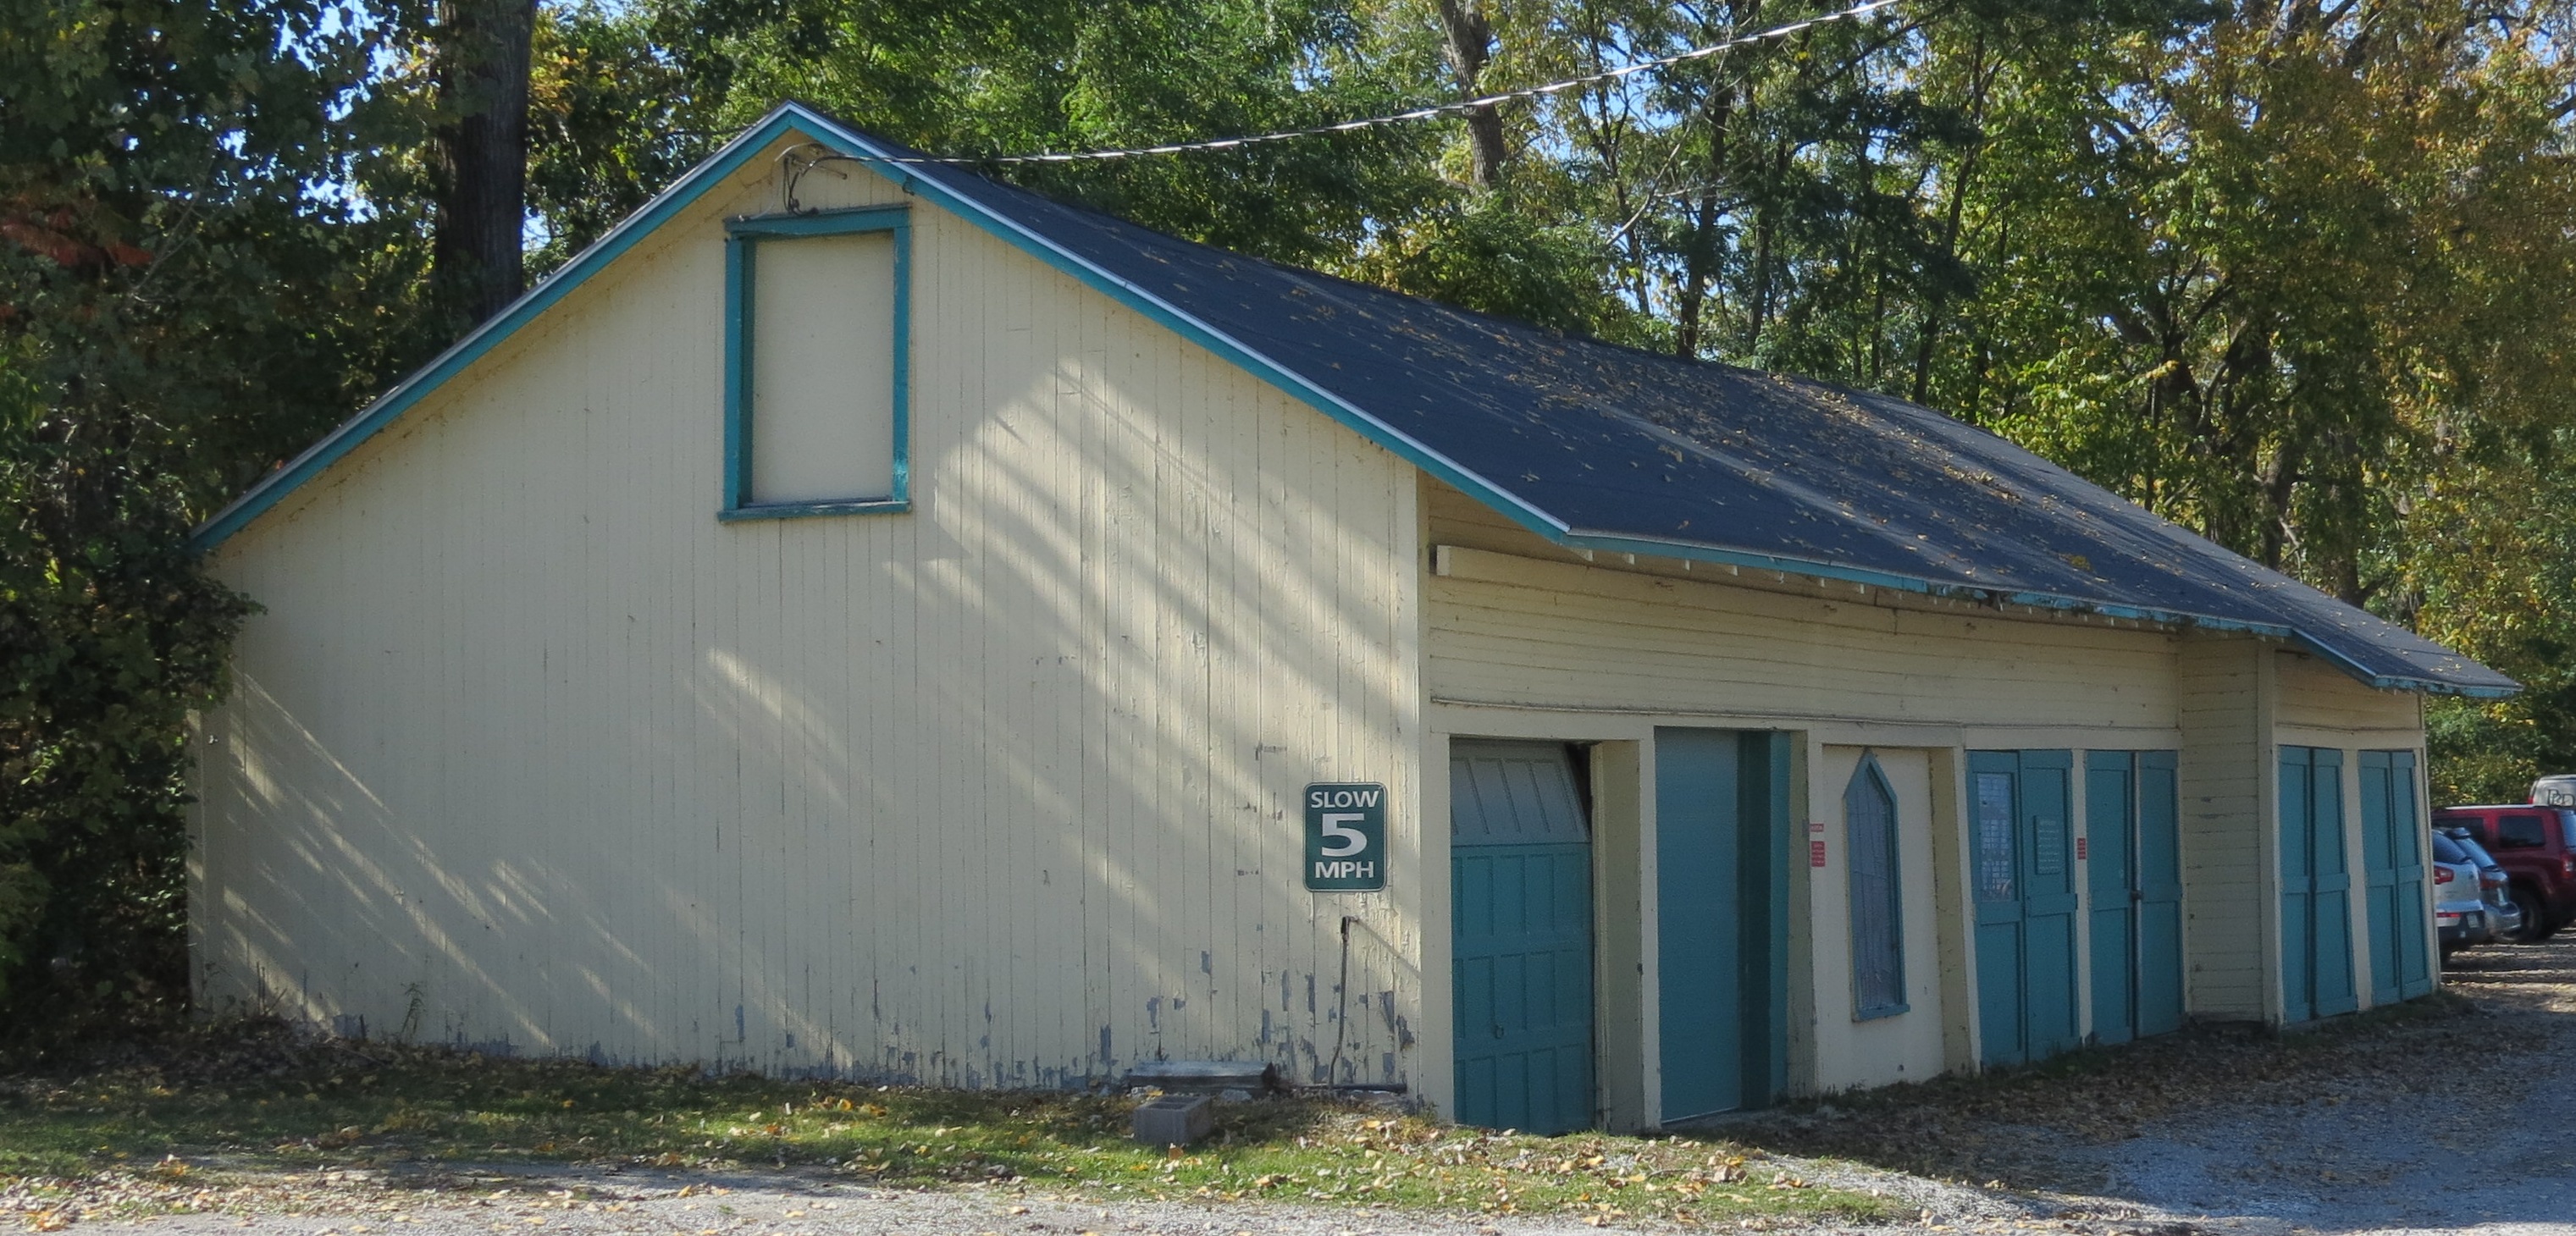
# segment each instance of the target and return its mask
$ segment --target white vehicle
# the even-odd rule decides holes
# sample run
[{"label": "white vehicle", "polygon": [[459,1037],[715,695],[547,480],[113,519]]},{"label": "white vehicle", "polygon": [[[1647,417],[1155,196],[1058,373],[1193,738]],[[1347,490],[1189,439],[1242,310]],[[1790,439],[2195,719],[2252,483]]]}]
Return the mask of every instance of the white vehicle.
[{"label": "white vehicle", "polygon": [[2528,801],[2535,804],[2569,807],[2576,807],[2576,774],[2560,774],[2541,777],[2533,782],[2529,792]]},{"label": "white vehicle", "polygon": [[2461,828],[2439,830],[2454,841],[2479,870],[2481,896],[2487,908],[2493,935],[2496,939],[2509,942],[2530,942],[2521,934],[2526,917],[2520,905],[2511,898],[2509,876],[2468,830]]},{"label": "white vehicle", "polygon": [[2431,872],[2434,883],[2434,914],[2441,957],[2446,962],[2458,951],[2494,940],[2494,926],[2482,893],[2481,871],[2474,858],[2449,836],[2437,832],[2432,835],[2433,857]]}]

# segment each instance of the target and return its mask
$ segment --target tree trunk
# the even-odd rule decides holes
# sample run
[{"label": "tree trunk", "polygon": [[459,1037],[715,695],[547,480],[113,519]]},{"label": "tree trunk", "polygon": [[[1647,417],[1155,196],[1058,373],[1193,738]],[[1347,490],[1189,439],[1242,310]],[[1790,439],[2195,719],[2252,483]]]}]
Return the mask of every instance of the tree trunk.
[{"label": "tree trunk", "polygon": [[[1439,0],[1438,10],[1442,22],[1446,55],[1463,96],[1472,98],[1482,95],[1481,74],[1492,54],[1491,24],[1480,7],[1457,0]],[[1469,110],[1466,116],[1470,140],[1472,181],[1481,189],[1497,186],[1507,151],[1504,131],[1498,110],[1490,105]]]},{"label": "tree trunk", "polygon": [[[1700,189],[1686,243],[1684,269],[1678,296],[1675,353],[1681,358],[1699,360],[1705,336],[1706,297],[1717,275],[1718,227],[1721,221],[1721,197],[1730,181],[1731,137],[1736,114],[1736,86],[1729,80],[1714,81],[1704,108],[1709,130],[1704,188]],[[1750,90],[1745,103],[1751,106]]]},{"label": "tree trunk", "polygon": [[[1977,138],[1964,146],[1951,173],[1942,237],[1942,252],[1945,258],[1956,259],[1960,247],[1966,190],[1974,175],[1985,129],[1987,95],[1994,75],[1984,63],[1985,39],[1980,32],[1971,48],[1969,76],[1970,88],[1969,121]],[[1947,299],[1946,291],[1937,290],[1928,297],[1922,313],[1914,357],[1910,399],[1917,403],[1927,402],[1933,367]]]},{"label": "tree trunk", "polygon": [[436,31],[435,72],[441,114],[436,140],[439,173],[432,254],[442,291],[470,322],[485,321],[513,301],[524,289],[523,238],[527,152],[527,111],[536,0],[447,0]]}]

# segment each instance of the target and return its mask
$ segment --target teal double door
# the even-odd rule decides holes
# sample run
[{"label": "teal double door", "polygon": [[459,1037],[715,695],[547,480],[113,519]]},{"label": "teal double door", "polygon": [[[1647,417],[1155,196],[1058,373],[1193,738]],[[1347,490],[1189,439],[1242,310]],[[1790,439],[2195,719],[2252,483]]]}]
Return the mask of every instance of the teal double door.
[{"label": "teal double door", "polygon": [[1466,1124],[1550,1134],[1588,1127],[1594,1119],[1594,963],[1592,833],[1583,780],[1573,749],[1554,743],[1454,740],[1451,747],[1453,1012],[1457,1119]]},{"label": "teal double door", "polygon": [[[1595,1121],[1595,931],[1593,827],[1581,754],[1560,743],[1458,739],[1451,742],[1452,931],[1456,1117],[1462,1123],[1548,1134],[1588,1127]],[[1768,1104],[1785,1090],[1790,745],[1785,734],[1663,728],[1655,734],[1656,876],[1661,1107],[1666,1122]]]},{"label": "teal double door", "polygon": [[1663,727],[1655,732],[1656,864],[1660,1108],[1666,1124],[1726,1111],[1767,1106],[1786,1089],[1789,800],[1790,749],[1786,734]]},{"label": "teal double door", "polygon": [[1975,925],[1981,1060],[1988,1065],[2007,1065],[2044,1058],[2075,1047],[2080,1042],[2076,954],[2078,904],[2070,818],[2070,751],[1974,751],[1969,754]]},{"label": "teal double door", "polygon": [[2350,906],[2352,887],[2343,822],[2342,751],[2285,745],[2280,749],[2279,784],[2280,952],[2285,1021],[2294,1023],[2351,1011],[2358,1007],[2352,953]]},{"label": "teal double door", "polygon": [[2432,991],[2433,975],[2426,938],[2428,914],[2425,898],[2424,825],[2418,812],[2415,755],[2410,751],[2364,751],[2358,756],[2371,979],[2374,1006],[2414,998]]},{"label": "teal double door", "polygon": [[2085,761],[2085,832],[2092,1034],[2096,1042],[2119,1043],[2180,1028],[2183,1016],[2182,917],[2175,753],[2168,751],[2091,751]]}]

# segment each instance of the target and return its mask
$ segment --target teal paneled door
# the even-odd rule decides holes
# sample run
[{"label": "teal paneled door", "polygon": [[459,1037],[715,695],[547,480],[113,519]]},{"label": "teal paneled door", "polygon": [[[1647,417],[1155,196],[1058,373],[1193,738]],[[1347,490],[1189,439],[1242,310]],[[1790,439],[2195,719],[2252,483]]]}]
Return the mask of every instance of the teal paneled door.
[{"label": "teal paneled door", "polygon": [[2425,995],[2433,988],[2433,978],[2426,940],[2427,907],[2425,902],[2424,827],[2417,812],[2414,752],[2408,751],[2363,751],[2359,757],[2359,769],[2371,975],[2374,1006]]},{"label": "teal paneled door", "polygon": [[2343,826],[2342,753],[2336,749],[2283,746],[2279,770],[2280,824],[2281,971],[2285,1020],[2295,1023],[2354,1010],[2359,1006],[2353,972],[2350,933],[2351,882]]},{"label": "teal paneled door", "polygon": [[2128,752],[2092,751],[2086,757],[2085,798],[2091,1005],[2093,1035],[2101,1043],[2125,1043],[2137,1037],[2137,920],[2135,898],[2137,819],[2135,755]]},{"label": "teal paneled door", "polygon": [[2172,751],[2138,752],[2137,840],[2134,855],[2137,952],[2137,1034],[2148,1035],[2167,1033],[2181,1028],[2185,1004],[2181,860],[2179,852],[2177,756]]},{"label": "teal paneled door", "polygon": [[1661,727],[1656,732],[1656,824],[1659,1028],[1662,1118],[1666,1123],[1771,1103],[1785,1085],[1786,1032],[1787,742],[1784,734]]},{"label": "teal paneled door", "polygon": [[1970,752],[1981,1061],[1991,1065],[2042,1059],[2078,1045],[2075,891],[2069,816],[2071,752],[2059,750]]},{"label": "teal paneled door", "polygon": [[1588,822],[1570,749],[1560,744],[1453,740],[1451,767],[1452,813],[1453,985],[1457,1119],[1467,1124],[1549,1134],[1589,1127],[1594,1119],[1593,1046],[1594,1005],[1592,864]]},{"label": "teal paneled door", "polygon": [[2092,1026],[2097,1041],[2118,1043],[2179,1028],[2182,1019],[2181,892],[2174,752],[2096,752],[2086,754],[2086,789]]}]

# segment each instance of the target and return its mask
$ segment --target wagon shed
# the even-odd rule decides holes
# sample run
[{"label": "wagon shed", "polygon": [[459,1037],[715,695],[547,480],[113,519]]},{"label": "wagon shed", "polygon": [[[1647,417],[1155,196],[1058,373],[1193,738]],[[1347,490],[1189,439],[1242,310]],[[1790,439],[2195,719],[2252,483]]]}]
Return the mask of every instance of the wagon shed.
[{"label": "wagon shed", "polygon": [[254,598],[228,702],[199,718],[192,922],[203,1005],[259,1005],[341,1030],[623,1062],[691,1061],[980,1087],[1086,1085],[1160,1058],[1269,1061],[1294,1080],[1403,1085],[1459,1120],[1532,1129],[1655,1126],[1802,1094],[1971,1070],[2219,1018],[2289,1024],[2418,995],[2433,983],[2422,855],[2422,695],[2512,691],[2494,672],[2219,548],[1986,433],[1892,398],[1589,343],[1176,240],[930,162],[804,108],[786,106],[201,530],[213,571]]}]

